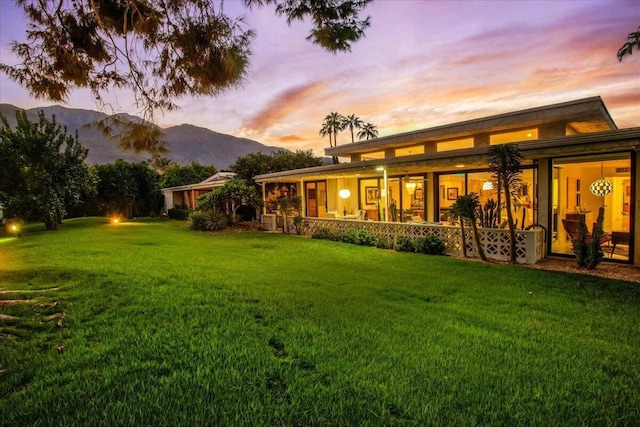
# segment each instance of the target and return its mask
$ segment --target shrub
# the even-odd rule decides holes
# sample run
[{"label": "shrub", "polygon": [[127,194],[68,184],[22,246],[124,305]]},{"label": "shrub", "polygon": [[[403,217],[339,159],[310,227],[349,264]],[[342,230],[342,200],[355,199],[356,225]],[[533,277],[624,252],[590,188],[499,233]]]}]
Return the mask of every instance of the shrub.
[{"label": "shrub", "polygon": [[342,235],[342,240],[345,242],[354,244],[358,245],[371,246],[376,246],[378,239],[376,235],[367,231],[363,230],[354,229],[350,229]]},{"label": "shrub", "polygon": [[190,211],[185,209],[172,208],[167,211],[168,218],[180,220],[185,220],[189,219],[190,215]]},{"label": "shrub", "polygon": [[385,237],[379,237],[377,241],[376,247],[382,249],[392,249],[393,247],[393,241]]},{"label": "shrub", "polygon": [[206,220],[206,212],[195,211],[190,214],[188,218],[190,225],[190,229],[198,231],[207,231]]},{"label": "shrub", "polygon": [[190,228],[197,231],[218,231],[226,228],[229,224],[228,216],[224,213],[217,210],[213,210],[209,211],[198,211],[192,212],[189,216]]},{"label": "shrub", "polygon": [[397,251],[402,252],[415,252],[415,248],[414,243],[412,239],[406,236],[397,236],[395,240],[393,248]]},{"label": "shrub", "polygon": [[418,238],[415,242],[415,251],[419,253],[427,254],[432,255],[444,255],[446,247],[443,241],[435,235],[430,235],[422,238]]},{"label": "shrub", "polygon": [[216,231],[221,230],[225,228],[230,224],[229,220],[229,216],[225,213],[221,211],[217,210],[213,210],[205,212],[206,218],[207,231]]},{"label": "shrub", "polygon": [[315,239],[334,240],[331,238],[334,233],[330,230],[326,228],[321,228],[317,230],[316,230],[311,237]]}]

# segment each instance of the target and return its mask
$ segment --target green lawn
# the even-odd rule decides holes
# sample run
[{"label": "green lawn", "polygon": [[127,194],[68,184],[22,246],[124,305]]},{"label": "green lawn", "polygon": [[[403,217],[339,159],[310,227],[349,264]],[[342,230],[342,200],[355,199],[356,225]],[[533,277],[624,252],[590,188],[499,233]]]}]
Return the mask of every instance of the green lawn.
[{"label": "green lawn", "polygon": [[[640,290],[637,284],[509,266],[406,253],[275,234],[252,232],[207,234],[190,231],[183,222],[152,220],[112,225],[99,218],[68,220],[58,232],[46,232],[34,225],[20,238],[0,238],[0,290],[21,290],[0,295],[0,421],[0,425],[399,425],[635,425],[640,418]],[[31,302],[9,305],[6,301],[19,299]]]}]

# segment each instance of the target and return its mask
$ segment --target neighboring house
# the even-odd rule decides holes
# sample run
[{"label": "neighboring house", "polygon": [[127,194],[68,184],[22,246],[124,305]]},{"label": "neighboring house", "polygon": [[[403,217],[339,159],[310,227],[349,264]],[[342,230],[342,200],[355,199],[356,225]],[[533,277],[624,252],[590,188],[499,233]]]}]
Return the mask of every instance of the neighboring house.
[{"label": "neighboring house", "polygon": [[164,211],[175,208],[181,209],[194,210],[197,206],[197,201],[198,197],[224,185],[229,179],[233,178],[236,174],[232,172],[219,172],[199,183],[166,188],[162,189],[164,200]]},{"label": "neighboring house", "polygon": [[[297,185],[297,193],[303,195],[303,213],[308,227],[314,220],[347,213],[347,217],[359,216],[364,210],[367,220],[384,222],[393,224],[426,221],[442,236],[451,236],[452,228],[445,232],[440,229],[448,224],[448,212],[458,196],[473,192],[480,195],[483,205],[490,199],[497,201],[499,197],[497,187],[487,170],[486,157],[488,147],[495,144],[516,143],[525,158],[521,186],[515,193],[520,205],[513,211],[522,235],[531,227],[546,230],[536,260],[547,254],[572,255],[572,245],[565,224],[582,216],[591,231],[600,205],[605,207],[604,230],[613,238],[602,245],[607,259],[640,265],[640,226],[640,207],[636,195],[640,177],[637,171],[640,146],[640,127],[617,129],[600,96],[502,114],[324,149],[325,155],[349,158],[351,162],[261,175],[254,178],[259,184],[288,183]],[[484,233],[486,246],[502,245],[504,236]],[[496,259],[504,259],[504,248],[494,249]],[[352,226],[372,227],[359,221],[351,221]],[[498,215],[500,223],[507,214],[503,211]],[[403,227],[391,232],[409,233]],[[342,216],[341,227],[348,222]]]}]

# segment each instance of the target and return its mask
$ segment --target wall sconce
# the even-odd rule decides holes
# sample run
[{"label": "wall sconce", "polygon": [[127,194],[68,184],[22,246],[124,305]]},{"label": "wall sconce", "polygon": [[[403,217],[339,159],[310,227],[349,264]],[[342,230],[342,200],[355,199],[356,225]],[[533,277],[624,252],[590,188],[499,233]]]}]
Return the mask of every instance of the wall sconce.
[{"label": "wall sconce", "polygon": [[494,189],[493,183],[490,181],[485,181],[482,186],[482,190],[485,191],[490,191]]}]

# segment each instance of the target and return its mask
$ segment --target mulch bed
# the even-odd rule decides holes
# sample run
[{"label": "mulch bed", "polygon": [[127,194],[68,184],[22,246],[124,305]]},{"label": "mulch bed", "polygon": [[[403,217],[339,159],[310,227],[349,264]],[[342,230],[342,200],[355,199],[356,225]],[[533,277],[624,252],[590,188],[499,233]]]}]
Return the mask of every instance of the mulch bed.
[{"label": "mulch bed", "polygon": [[640,283],[640,267],[624,264],[602,262],[593,270],[578,267],[575,259],[570,259],[546,258],[533,265],[528,265],[527,267],[547,270],[590,275],[619,280],[630,281]]}]

